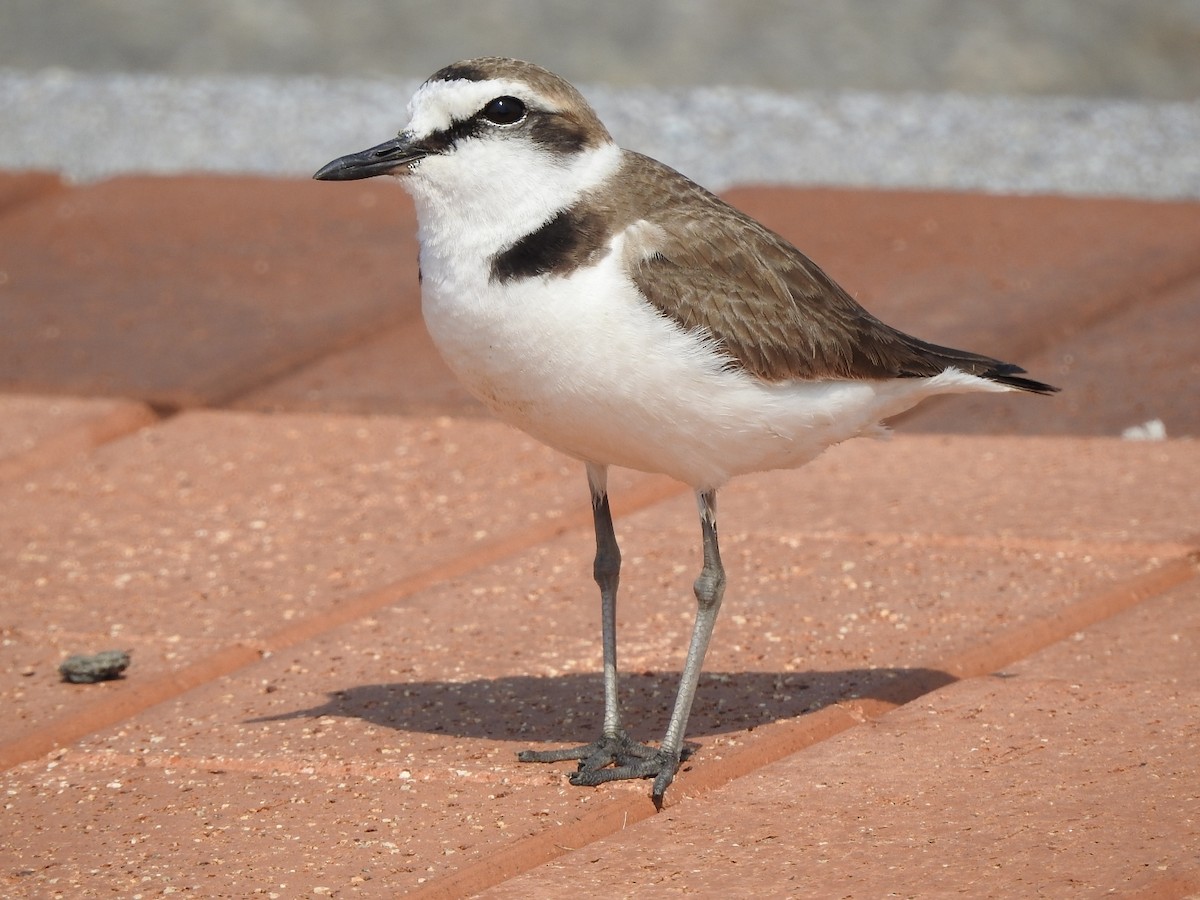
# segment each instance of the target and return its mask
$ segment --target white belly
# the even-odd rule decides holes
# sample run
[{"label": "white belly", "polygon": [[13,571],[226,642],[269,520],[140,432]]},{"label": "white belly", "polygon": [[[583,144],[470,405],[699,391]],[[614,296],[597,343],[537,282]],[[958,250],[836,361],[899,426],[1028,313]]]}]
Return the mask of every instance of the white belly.
[{"label": "white belly", "polygon": [[878,433],[878,420],[896,414],[935,393],[1005,389],[1000,385],[951,370],[933,379],[768,383],[724,367],[724,360],[703,337],[686,333],[646,303],[617,269],[618,253],[610,253],[600,266],[564,278],[524,280],[504,285],[426,275],[422,310],[434,342],[464,385],[500,418],[565,453],[585,461],[666,474],[698,488],[717,488],[735,474],[803,465],[833,444],[861,434]]}]

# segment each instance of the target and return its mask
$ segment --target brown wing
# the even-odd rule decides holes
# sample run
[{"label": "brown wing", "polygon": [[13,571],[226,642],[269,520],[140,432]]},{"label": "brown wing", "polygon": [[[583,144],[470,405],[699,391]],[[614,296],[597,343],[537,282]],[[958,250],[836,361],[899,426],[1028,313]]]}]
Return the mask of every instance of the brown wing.
[{"label": "brown wing", "polygon": [[638,246],[632,279],[651,304],[687,329],[703,328],[719,342],[735,364],[766,380],[841,378],[873,379],[935,375],[950,366],[1034,391],[1047,386],[1010,376],[1023,370],[987,357],[928,344],[890,327],[867,312],[815,264],[785,240],[669,168],[650,159],[629,152],[621,184],[635,193],[634,208],[652,210],[642,217],[652,226]]}]

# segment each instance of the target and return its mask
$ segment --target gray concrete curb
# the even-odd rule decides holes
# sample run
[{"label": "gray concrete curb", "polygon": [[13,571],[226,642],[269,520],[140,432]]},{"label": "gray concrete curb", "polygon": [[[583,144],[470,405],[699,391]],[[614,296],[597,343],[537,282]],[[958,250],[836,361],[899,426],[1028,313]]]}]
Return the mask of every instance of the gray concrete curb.
[{"label": "gray concrete curb", "polygon": [[[620,143],[662,159],[714,190],[742,184],[826,185],[1181,199],[1200,199],[1200,103],[863,92],[807,92],[792,94],[729,88],[695,88],[666,91],[581,86]],[[0,168],[54,170],[77,182],[127,173],[245,173],[305,177],[330,158],[385,139],[405,123],[405,105],[417,82],[223,76],[178,78],[156,75],[97,75],[50,69],[40,73],[0,72]]]}]

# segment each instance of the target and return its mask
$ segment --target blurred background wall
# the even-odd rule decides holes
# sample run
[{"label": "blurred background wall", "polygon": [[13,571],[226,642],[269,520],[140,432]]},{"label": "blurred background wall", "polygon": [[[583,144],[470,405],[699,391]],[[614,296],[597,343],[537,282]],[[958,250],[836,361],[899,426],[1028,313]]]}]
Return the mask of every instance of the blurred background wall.
[{"label": "blurred background wall", "polygon": [[577,81],[622,86],[736,85],[783,90],[842,89],[1052,95],[1188,101],[1200,97],[1200,0],[710,0],[438,0],[14,0],[0,0],[0,68],[34,71],[56,67],[85,72],[152,72],[178,75],[252,74],[422,78],[447,62],[472,55],[499,54],[531,58]]}]

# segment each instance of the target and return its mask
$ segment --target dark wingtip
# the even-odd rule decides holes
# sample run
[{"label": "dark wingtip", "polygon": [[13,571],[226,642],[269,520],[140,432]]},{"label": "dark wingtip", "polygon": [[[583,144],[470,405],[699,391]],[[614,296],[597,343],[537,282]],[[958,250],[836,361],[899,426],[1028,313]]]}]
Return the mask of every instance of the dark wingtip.
[{"label": "dark wingtip", "polygon": [[985,375],[989,380],[1025,391],[1038,394],[1049,395],[1059,392],[1061,388],[1021,376],[1026,370],[1013,364],[1001,364]]},{"label": "dark wingtip", "polygon": [[[899,373],[911,377],[928,376],[949,367],[953,367],[969,374],[1024,391],[1046,395],[1057,393],[1060,388],[1023,376],[1026,370],[1018,365],[1004,362],[988,356],[929,343],[901,333],[898,338],[913,351],[920,364],[910,370]],[[929,366],[936,367],[932,373]]]}]

